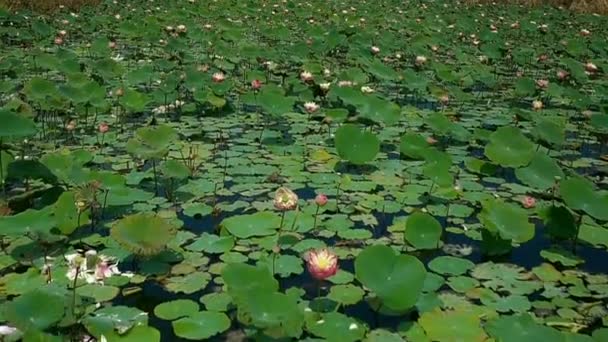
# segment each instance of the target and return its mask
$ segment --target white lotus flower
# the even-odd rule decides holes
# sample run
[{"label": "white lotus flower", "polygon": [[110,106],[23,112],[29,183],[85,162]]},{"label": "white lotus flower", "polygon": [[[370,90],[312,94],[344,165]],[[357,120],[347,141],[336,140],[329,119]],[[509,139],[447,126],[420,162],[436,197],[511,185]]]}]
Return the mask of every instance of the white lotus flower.
[{"label": "white lotus flower", "polygon": [[319,86],[322,90],[326,91],[330,89],[331,84],[330,82],[326,82],[324,83],[320,83]]},{"label": "white lotus flower", "polygon": [[360,90],[361,90],[362,93],[369,94],[374,92],[375,90],[372,88],[368,86],[362,86]]},{"label": "white lotus flower", "polygon": [[371,48],[371,52],[374,54],[378,54],[380,52],[380,48],[376,46],[372,46]]},{"label": "white lotus flower", "polygon": [[307,71],[302,71],[300,75],[301,80],[305,82],[312,81],[313,79],[314,78],[312,73]]},{"label": "white lotus flower", "polygon": [[427,62],[427,58],[424,56],[417,56],[415,60],[415,64],[418,66],[422,66],[423,65]]},{"label": "white lotus flower", "polygon": [[305,102],[304,105],[304,107],[308,113],[312,113],[316,112],[319,108],[319,104],[318,106],[315,102]]},{"label": "white lotus flower", "polygon": [[17,328],[6,325],[0,325],[0,336],[12,335],[13,334],[19,331]]}]

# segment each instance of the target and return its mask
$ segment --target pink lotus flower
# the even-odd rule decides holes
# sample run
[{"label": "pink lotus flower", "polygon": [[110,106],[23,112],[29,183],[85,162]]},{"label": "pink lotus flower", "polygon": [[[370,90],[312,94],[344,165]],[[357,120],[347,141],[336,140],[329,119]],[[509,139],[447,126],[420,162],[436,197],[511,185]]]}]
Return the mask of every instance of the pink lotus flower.
[{"label": "pink lotus flower", "polygon": [[103,122],[101,123],[100,123],[98,128],[100,133],[103,134],[107,133],[109,130],[109,125],[107,123]]},{"label": "pink lotus flower", "polygon": [[448,104],[450,99],[448,95],[446,94],[439,96],[439,100],[443,105],[447,105]]},{"label": "pink lotus flower", "polygon": [[57,36],[54,40],[54,44],[57,45],[62,45],[63,43],[63,39],[61,37]]},{"label": "pink lotus flower", "polygon": [[598,71],[598,67],[593,63],[589,62],[585,64],[585,70],[590,73],[594,73]]},{"label": "pink lotus flower", "polygon": [[522,198],[521,202],[523,206],[524,207],[528,209],[531,208],[535,207],[536,203],[536,199],[534,197],[528,196],[524,196],[526,197]]},{"label": "pink lotus flower", "polygon": [[568,78],[570,74],[567,71],[563,70],[558,70],[556,74],[557,78],[560,80],[564,80]]},{"label": "pink lotus flower", "polygon": [[256,79],[252,81],[251,84],[252,89],[257,90],[259,90],[262,86],[262,81]]},{"label": "pink lotus flower", "polygon": [[281,187],[276,190],[273,202],[275,208],[281,211],[285,211],[294,210],[297,206],[298,200],[298,196],[291,190],[285,187]]},{"label": "pink lotus flower", "polygon": [[312,277],[318,280],[323,280],[335,275],[338,269],[338,259],[336,255],[326,249],[317,250],[309,251],[305,257],[307,262],[307,268]]},{"label": "pink lotus flower", "polygon": [[544,62],[548,60],[548,55],[546,54],[542,54],[538,56],[538,61],[540,62]]},{"label": "pink lotus flower", "polygon": [[584,37],[588,36],[592,33],[589,30],[585,29],[581,29],[580,31],[580,35]]},{"label": "pink lotus flower", "polygon": [[220,72],[217,72],[213,74],[212,77],[213,82],[218,83],[220,83],[224,81],[225,80],[225,76],[224,73]]},{"label": "pink lotus flower", "polygon": [[70,120],[66,125],[66,130],[71,131],[73,131],[76,127],[76,121],[74,120]]},{"label": "pink lotus flower", "polygon": [[539,100],[535,100],[532,102],[532,106],[535,111],[538,111],[542,109],[543,107],[543,102]]},{"label": "pink lotus flower", "polygon": [[320,207],[322,207],[326,205],[328,201],[328,199],[326,195],[324,194],[318,194],[315,198],[315,203]]},{"label": "pink lotus flower", "polygon": [[124,91],[123,88],[118,88],[115,93],[116,96],[119,97],[124,95]]},{"label": "pink lotus flower", "polygon": [[112,41],[108,42],[108,46],[110,49],[114,49],[118,46],[117,45],[115,41]]},{"label": "pink lotus flower", "polygon": [[426,138],[426,142],[431,145],[436,144],[438,142],[434,137],[430,136]]},{"label": "pink lotus flower", "polygon": [[543,88],[543,89],[548,87],[549,83],[549,81],[545,79],[538,79],[540,80],[536,80],[536,84],[539,88]]}]

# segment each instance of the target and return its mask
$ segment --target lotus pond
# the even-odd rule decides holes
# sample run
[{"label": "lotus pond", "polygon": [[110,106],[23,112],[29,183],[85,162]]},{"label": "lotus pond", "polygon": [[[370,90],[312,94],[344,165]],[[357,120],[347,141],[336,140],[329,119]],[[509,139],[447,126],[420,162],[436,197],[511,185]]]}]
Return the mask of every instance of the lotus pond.
[{"label": "lotus pond", "polygon": [[604,146],[608,140],[608,19],[599,16],[579,15],[558,9],[491,6],[466,7],[453,1],[276,1],[230,0],[152,1],[110,2],[74,13],[62,9],[51,16],[0,12],[0,323],[0,341],[104,341],[269,340],[340,341],[522,341],[608,342],[608,164]]}]

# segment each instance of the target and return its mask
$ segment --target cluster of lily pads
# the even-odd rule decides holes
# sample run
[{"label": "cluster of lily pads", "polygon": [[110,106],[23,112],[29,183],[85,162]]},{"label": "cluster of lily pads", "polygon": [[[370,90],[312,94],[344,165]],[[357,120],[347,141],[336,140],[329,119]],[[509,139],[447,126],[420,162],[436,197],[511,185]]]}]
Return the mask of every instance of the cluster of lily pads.
[{"label": "cluster of lily pads", "polygon": [[49,341],[305,340],[356,341],[608,341],[608,239],[607,144],[608,140],[608,18],[551,8],[530,9],[511,6],[467,6],[449,1],[373,1],[141,0],[127,3],[107,1],[74,14],[62,8],[52,16],[0,11],[0,320],[0,340]]}]

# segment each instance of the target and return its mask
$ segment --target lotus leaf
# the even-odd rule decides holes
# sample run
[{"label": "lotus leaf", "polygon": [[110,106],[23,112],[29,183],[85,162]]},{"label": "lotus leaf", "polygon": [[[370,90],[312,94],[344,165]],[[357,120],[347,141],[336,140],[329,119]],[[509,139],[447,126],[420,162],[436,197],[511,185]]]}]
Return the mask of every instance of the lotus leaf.
[{"label": "lotus leaf", "polygon": [[358,280],[365,286],[374,292],[382,301],[385,306],[391,310],[400,311],[406,310],[412,307],[416,302],[422,290],[426,275],[426,271],[423,264],[415,257],[408,255],[401,255],[397,253],[389,247],[380,245],[368,247],[361,252],[355,260],[355,273]]},{"label": "lotus leaf", "polygon": [[114,223],[110,232],[111,237],[114,239],[127,250],[135,254],[147,256],[157,254],[163,250],[168,242],[175,234],[175,228],[165,219],[150,213],[140,213],[128,216]]}]

